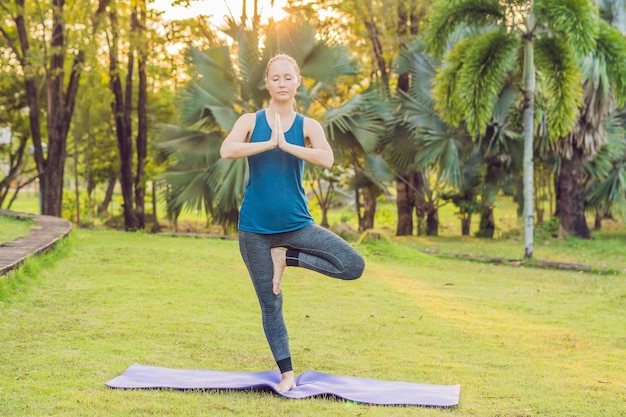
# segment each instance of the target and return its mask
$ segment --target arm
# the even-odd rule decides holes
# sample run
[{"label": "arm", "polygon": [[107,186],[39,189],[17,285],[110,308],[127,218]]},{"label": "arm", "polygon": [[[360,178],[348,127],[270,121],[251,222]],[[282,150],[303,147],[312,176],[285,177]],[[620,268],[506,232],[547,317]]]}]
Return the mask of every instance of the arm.
[{"label": "arm", "polygon": [[327,141],[325,133],[320,123],[310,118],[304,118],[304,132],[305,142],[309,143],[311,147],[303,147],[286,142],[279,118],[277,121],[279,128],[275,129],[280,132],[278,139],[278,145],[280,149],[297,157],[306,161],[324,168],[331,168],[334,162],[334,155],[332,149]]},{"label": "arm", "polygon": [[232,129],[223,142],[220,148],[220,156],[224,159],[238,159],[257,154],[277,147],[278,143],[277,135],[272,134],[272,136],[268,141],[251,143],[249,140],[255,125],[255,113],[249,113],[241,116],[235,123]]}]

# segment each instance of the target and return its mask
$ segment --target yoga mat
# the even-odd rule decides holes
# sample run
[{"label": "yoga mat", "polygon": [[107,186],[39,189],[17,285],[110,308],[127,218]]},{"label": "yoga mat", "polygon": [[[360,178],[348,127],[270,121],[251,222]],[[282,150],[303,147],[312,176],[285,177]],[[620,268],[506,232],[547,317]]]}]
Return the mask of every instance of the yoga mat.
[{"label": "yoga mat", "polygon": [[394,381],[388,381],[346,376],[341,376],[312,371],[307,371],[296,377],[296,388],[284,393],[278,393],[275,388],[280,381],[280,371],[252,372],[231,372],[208,370],[191,370],[166,368],[133,364],[121,375],[107,382],[107,387],[129,389],[156,389],[161,388],[183,390],[219,390],[270,389],[283,397],[298,399],[324,395],[331,395],[345,400],[374,405],[407,405],[445,407],[458,406],[460,393],[460,385],[436,385]]}]

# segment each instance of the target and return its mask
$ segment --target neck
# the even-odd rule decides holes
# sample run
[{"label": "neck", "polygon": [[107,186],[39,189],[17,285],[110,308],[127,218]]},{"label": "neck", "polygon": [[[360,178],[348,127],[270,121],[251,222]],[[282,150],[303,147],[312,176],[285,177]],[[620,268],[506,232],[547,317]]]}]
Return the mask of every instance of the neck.
[{"label": "neck", "polygon": [[271,113],[283,115],[283,116],[292,114],[295,112],[293,104],[293,101],[287,102],[276,102],[271,99],[268,109]]}]

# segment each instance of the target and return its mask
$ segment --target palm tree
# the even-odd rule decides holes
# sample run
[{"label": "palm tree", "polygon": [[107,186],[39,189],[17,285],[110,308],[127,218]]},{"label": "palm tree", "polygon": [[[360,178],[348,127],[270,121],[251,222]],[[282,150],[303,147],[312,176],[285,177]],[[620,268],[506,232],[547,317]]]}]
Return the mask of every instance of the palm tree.
[{"label": "palm tree", "polygon": [[[549,132],[552,138],[562,137],[570,131],[575,122],[582,93],[576,57],[584,55],[593,48],[595,40],[596,12],[587,0],[440,0],[433,6],[430,22],[425,32],[426,43],[437,59],[445,55],[443,63],[435,79],[435,100],[444,120],[456,125],[464,120],[471,135],[484,134],[492,118],[493,110],[504,84],[513,76],[521,77],[520,90],[522,95],[524,144],[524,201],[525,257],[532,257],[534,235],[533,194],[533,160],[534,104],[537,85],[547,99]],[[446,53],[446,46],[451,34],[460,28],[469,26],[483,29],[457,43]]]},{"label": "palm tree", "polygon": [[585,175],[585,198],[589,205],[595,208],[596,215],[594,228],[600,231],[602,218],[610,217],[612,208],[616,206],[626,207],[626,138],[624,133],[626,128],[626,113],[622,110],[611,116],[608,123],[607,142],[596,154],[592,161],[583,161],[583,171]]},{"label": "palm tree", "polygon": [[557,202],[557,210],[560,221],[560,234],[569,234],[588,239],[591,235],[585,216],[583,161],[593,159],[597,152],[608,141],[604,124],[616,107],[622,107],[626,102],[626,40],[620,32],[604,20],[598,20],[598,30],[595,49],[582,59],[584,97],[577,122],[572,132],[559,139],[555,147],[560,158],[560,169],[556,176]]},{"label": "palm tree", "polygon": [[[395,123],[405,135],[394,134],[395,140],[385,146],[387,158],[397,172],[418,168],[431,167],[441,179],[434,182],[448,185],[442,195],[458,206],[462,219],[463,234],[468,234],[472,213],[480,211],[481,219],[478,235],[482,237],[493,237],[495,226],[493,215],[495,199],[502,182],[516,166],[516,155],[521,142],[519,136],[512,131],[509,113],[516,96],[512,87],[506,84],[493,111],[492,119],[484,134],[473,140],[462,123],[457,128],[444,122],[435,108],[435,102],[432,96],[432,81],[440,64],[424,51],[424,45],[421,39],[417,40],[402,52],[395,63],[397,70],[408,73],[415,81],[408,92],[398,92],[397,119]],[[432,210],[432,205],[421,201],[423,211]],[[457,38],[461,39],[470,33],[459,33]]]},{"label": "palm tree", "polygon": [[[398,192],[407,193],[406,201],[417,210],[419,235],[424,229],[427,235],[438,235],[438,209],[446,201],[440,201],[446,187],[452,189],[461,185],[463,172],[461,150],[470,141],[464,127],[455,127],[444,122],[434,107],[431,83],[436,71],[437,62],[430,56],[424,52],[425,47],[420,37],[416,38],[414,42],[403,49],[394,63],[395,71],[401,74],[409,74],[412,82],[407,92],[398,88],[393,102],[395,109],[391,124],[395,130],[384,143],[384,157],[395,173]],[[413,210],[399,210],[398,229],[397,234],[402,236],[403,223],[409,223],[412,230],[412,216],[405,219],[399,218],[403,214],[410,214]]]},{"label": "palm tree", "polygon": [[381,141],[387,131],[386,120],[390,119],[388,102],[381,97],[382,93],[378,87],[374,86],[369,89],[357,94],[336,108],[329,109],[322,122],[329,134],[329,138],[334,147],[338,152],[339,160],[344,160],[344,166],[348,166],[355,172],[349,185],[355,193],[355,202],[360,232],[373,228],[377,197],[386,192],[386,181],[392,181],[393,177],[384,161],[380,155]]},{"label": "palm tree", "polygon": [[232,62],[230,49],[224,46],[201,51],[191,47],[188,55],[194,72],[182,95],[180,110],[180,126],[163,126],[161,147],[176,160],[165,177],[168,183],[168,213],[177,213],[185,207],[206,210],[216,222],[222,225],[225,231],[237,223],[239,206],[247,178],[247,165],[245,160],[222,160],[219,156],[220,143],[241,113],[254,111],[264,106],[269,97],[263,87],[266,62],[278,51],[290,54],[298,61],[304,81],[297,97],[299,111],[306,113],[320,91],[324,90],[341,75],[354,74],[355,70],[346,51],[342,46],[318,39],[312,27],[301,21],[282,21],[278,23],[271,23],[267,29],[263,47],[259,47],[259,33],[231,20],[225,31],[236,43],[236,62]]}]

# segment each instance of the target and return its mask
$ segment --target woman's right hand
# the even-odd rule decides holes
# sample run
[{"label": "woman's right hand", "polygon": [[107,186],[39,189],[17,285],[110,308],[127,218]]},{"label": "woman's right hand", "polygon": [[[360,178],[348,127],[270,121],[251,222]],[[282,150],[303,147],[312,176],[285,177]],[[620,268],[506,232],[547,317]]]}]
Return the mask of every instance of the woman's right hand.
[{"label": "woman's right hand", "polygon": [[279,142],[281,130],[280,118],[279,114],[275,114],[275,119],[274,124],[271,135],[268,142],[272,144],[272,149],[279,147]]}]

